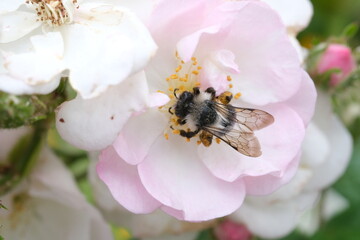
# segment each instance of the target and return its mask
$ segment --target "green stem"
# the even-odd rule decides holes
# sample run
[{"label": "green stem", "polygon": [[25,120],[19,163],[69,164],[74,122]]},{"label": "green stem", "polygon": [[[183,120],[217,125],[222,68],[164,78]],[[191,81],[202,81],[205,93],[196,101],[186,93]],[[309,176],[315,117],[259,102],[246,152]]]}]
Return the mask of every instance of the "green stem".
[{"label": "green stem", "polygon": [[37,161],[44,142],[47,129],[47,121],[39,121],[34,124],[34,131],[28,136],[20,140],[18,144],[14,147],[12,151],[9,155],[8,164],[10,165],[6,168],[10,170],[4,172],[2,176],[0,174],[0,196],[7,193],[21,182],[31,171]]}]

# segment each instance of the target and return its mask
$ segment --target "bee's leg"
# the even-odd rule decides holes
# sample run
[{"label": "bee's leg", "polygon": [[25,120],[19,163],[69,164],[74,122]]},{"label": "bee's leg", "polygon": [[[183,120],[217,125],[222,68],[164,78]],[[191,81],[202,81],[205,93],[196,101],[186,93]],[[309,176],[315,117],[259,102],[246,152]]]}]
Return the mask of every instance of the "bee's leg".
[{"label": "bee's leg", "polygon": [[195,87],[194,86],[193,91],[194,96],[196,96],[200,94],[200,88],[199,87]]},{"label": "bee's leg", "polygon": [[168,111],[172,116],[174,113],[172,110],[172,107],[170,107],[169,106]]},{"label": "bee's leg", "polygon": [[214,100],[215,98],[216,92],[214,88],[212,87],[210,87],[206,89],[205,92],[211,94],[211,99]]},{"label": "bee's leg", "polygon": [[232,99],[233,96],[231,92],[227,91],[224,92],[217,97],[218,100],[223,104],[229,104],[229,103]]},{"label": "bee's leg", "polygon": [[176,99],[178,99],[178,97],[176,93],[176,92],[180,90],[177,88],[175,88],[173,93]]},{"label": "bee's leg", "polygon": [[193,137],[197,134],[199,133],[200,129],[198,129],[194,131],[190,131],[180,130],[180,135],[184,137],[189,138],[189,139]]},{"label": "bee's leg", "polygon": [[180,118],[176,121],[181,125],[187,124],[186,123],[186,119],[180,119]]},{"label": "bee's leg", "polygon": [[211,145],[213,137],[213,134],[210,133],[206,131],[202,131],[199,137],[202,144],[207,147]]}]

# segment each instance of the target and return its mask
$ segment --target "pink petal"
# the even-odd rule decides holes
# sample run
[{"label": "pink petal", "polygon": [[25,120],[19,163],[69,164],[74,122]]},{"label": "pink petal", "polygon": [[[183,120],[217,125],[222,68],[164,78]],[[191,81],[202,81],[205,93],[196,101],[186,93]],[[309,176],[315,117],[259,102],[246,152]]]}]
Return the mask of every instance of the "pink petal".
[{"label": "pink petal", "polygon": [[168,213],[180,219],[191,221],[201,221],[223,216],[232,212],[240,206],[244,197],[244,187],[242,182],[227,183],[212,176],[204,166],[196,155],[196,145],[193,143],[188,143],[181,137],[176,135],[167,140],[161,136],[153,145],[146,159],[138,167],[141,180],[148,192],[167,207],[162,207]]},{"label": "pink petal", "polygon": [[126,124],[123,128],[118,137],[114,143],[113,146],[121,158],[129,164],[137,164],[143,161],[156,139],[161,135],[162,135],[168,121],[164,116],[166,115],[160,113],[157,109],[151,109],[144,113],[137,116],[133,116]]},{"label": "pink petal", "polygon": [[307,125],[313,116],[315,109],[315,104],[317,95],[315,86],[314,85],[313,81],[305,71],[304,70],[302,79],[301,84],[296,94],[292,96],[288,101],[287,99],[287,104],[301,116],[305,125]]},{"label": "pink petal", "polygon": [[[285,100],[292,96],[298,91],[302,78],[302,72],[297,53],[289,40],[284,27],[281,21],[276,13],[261,3],[256,1],[248,1],[248,4],[241,9],[232,24],[228,28],[232,30],[226,35],[224,35],[223,45],[233,52],[238,57],[236,60],[240,70],[240,74],[232,76],[235,81],[233,91],[242,93],[242,99],[247,102],[257,105],[262,105]],[[227,2],[223,5],[228,6],[228,10],[225,13],[233,11],[230,9],[238,7],[239,2]],[[209,40],[204,38],[204,42]]]},{"label": "pink petal", "polygon": [[235,150],[223,142],[219,144],[214,143],[209,147],[199,146],[199,155],[205,164],[214,175],[226,181],[233,181],[242,176],[262,176],[266,175],[279,176],[283,174],[289,163],[299,152],[305,132],[303,124],[297,113],[283,105],[266,108],[266,110],[274,116],[275,122],[271,125],[261,130],[254,132],[259,140],[262,150],[262,155],[257,158],[248,157],[239,153]]},{"label": "pink petal", "polygon": [[297,156],[292,160],[284,171],[284,175],[279,176],[275,176],[269,175],[253,177],[251,176],[244,177],[244,179],[246,187],[247,194],[252,195],[266,195],[271,193],[278,189],[281,186],[287,183],[292,179],[296,172],[298,168],[298,166],[300,159],[300,151]]},{"label": "pink petal", "polygon": [[97,166],[97,172],[101,180],[107,185],[113,196],[119,203],[129,210],[135,213],[149,213],[158,208],[161,204],[150,195],[143,186],[140,180],[136,167],[127,164],[121,159],[112,147],[109,147],[102,152],[99,158],[100,160]]}]

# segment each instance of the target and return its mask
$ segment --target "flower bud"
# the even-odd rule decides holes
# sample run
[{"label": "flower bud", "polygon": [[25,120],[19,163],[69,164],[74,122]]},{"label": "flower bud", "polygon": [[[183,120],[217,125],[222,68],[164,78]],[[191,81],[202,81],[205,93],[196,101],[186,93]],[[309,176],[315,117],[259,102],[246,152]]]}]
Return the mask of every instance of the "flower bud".
[{"label": "flower bud", "polygon": [[355,60],[353,56],[350,48],[344,45],[338,44],[330,44],[320,59],[317,68],[317,72],[320,74],[325,72],[331,69],[338,69],[342,72],[331,74],[330,85],[335,86],[345,79],[356,67]]}]

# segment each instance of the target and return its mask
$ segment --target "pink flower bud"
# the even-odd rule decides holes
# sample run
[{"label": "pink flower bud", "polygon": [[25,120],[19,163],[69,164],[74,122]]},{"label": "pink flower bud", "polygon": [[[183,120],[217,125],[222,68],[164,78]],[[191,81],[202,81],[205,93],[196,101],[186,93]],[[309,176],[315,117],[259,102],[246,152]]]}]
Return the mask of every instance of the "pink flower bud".
[{"label": "pink flower bud", "polygon": [[251,238],[251,234],[247,228],[244,225],[240,224],[227,220],[226,220],[219,225],[218,225],[216,229],[215,230],[215,234],[219,240],[250,240]]},{"label": "pink flower bud", "polygon": [[342,71],[339,73],[335,73],[331,75],[330,86],[334,86],[338,84],[348,76],[356,67],[355,60],[352,55],[350,48],[344,45],[338,44],[330,44],[321,58],[318,64],[317,68],[317,72],[321,74],[331,69],[339,69]]}]

